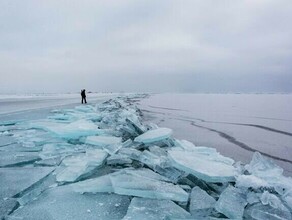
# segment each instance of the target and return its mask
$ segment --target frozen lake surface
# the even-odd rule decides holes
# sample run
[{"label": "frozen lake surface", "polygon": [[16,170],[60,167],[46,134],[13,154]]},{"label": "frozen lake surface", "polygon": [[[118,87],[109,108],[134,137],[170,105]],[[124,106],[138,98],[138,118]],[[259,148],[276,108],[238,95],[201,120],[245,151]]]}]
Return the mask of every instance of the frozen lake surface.
[{"label": "frozen lake surface", "polygon": [[[111,219],[215,219],[219,218],[240,219],[291,219],[292,199],[292,182],[291,173],[291,117],[289,113],[290,95],[206,95],[184,94],[160,94],[148,96],[147,94],[88,94],[88,104],[81,106],[79,93],[70,95],[29,96],[1,96],[0,101],[1,105],[0,124],[0,219],[46,220]],[[238,159],[245,163],[237,163]]]},{"label": "frozen lake surface", "polygon": [[139,104],[145,115],[145,119],[158,124],[159,126],[172,128],[174,132],[174,136],[181,139],[189,140],[197,145],[212,147],[216,148],[221,154],[246,163],[250,161],[254,151],[258,151],[265,155],[274,159],[279,165],[285,169],[286,175],[292,176],[292,95],[290,94],[155,94],[146,99],[143,99]]}]

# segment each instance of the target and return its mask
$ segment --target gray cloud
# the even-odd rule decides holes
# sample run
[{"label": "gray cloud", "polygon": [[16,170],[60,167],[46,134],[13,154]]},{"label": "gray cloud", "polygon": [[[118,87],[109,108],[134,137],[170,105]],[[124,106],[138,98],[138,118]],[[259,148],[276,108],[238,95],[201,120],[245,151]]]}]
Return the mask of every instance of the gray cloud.
[{"label": "gray cloud", "polygon": [[0,92],[58,92],[77,91],[84,87],[94,91],[107,91],[204,92],[292,92],[292,41],[292,4],[290,0],[252,0],[236,1],[186,0],[182,1],[166,0],[128,0],[118,1],[110,0],[88,1],[66,0],[43,0],[11,1],[5,0],[0,2]]}]

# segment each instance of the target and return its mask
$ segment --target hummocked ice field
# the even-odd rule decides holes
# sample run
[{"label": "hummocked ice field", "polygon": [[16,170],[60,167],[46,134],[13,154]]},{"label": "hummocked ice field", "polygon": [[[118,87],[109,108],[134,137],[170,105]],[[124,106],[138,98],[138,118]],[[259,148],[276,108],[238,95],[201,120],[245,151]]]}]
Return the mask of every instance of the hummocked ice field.
[{"label": "hummocked ice field", "polygon": [[88,104],[81,105],[79,94],[24,96],[0,96],[0,219],[46,220],[115,219],[131,220],[220,219],[254,219],[258,220],[275,219],[292,219],[292,116],[291,111],[292,95],[286,94],[123,94],[92,94],[87,97]]}]

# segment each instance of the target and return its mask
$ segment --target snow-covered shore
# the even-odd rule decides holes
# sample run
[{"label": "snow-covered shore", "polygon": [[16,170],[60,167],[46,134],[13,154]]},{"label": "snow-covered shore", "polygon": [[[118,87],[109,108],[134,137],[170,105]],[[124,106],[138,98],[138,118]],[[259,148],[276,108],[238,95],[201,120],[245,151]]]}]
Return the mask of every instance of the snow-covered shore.
[{"label": "snow-covered shore", "polygon": [[[79,104],[81,100],[79,92],[72,94],[33,94],[21,95],[17,94],[7,95],[0,94],[0,114],[10,114],[16,112],[26,111],[52,107],[61,106],[72,104]],[[117,93],[88,93],[87,96],[91,103],[94,103],[100,100],[105,100],[103,99],[114,97],[118,95]]]}]

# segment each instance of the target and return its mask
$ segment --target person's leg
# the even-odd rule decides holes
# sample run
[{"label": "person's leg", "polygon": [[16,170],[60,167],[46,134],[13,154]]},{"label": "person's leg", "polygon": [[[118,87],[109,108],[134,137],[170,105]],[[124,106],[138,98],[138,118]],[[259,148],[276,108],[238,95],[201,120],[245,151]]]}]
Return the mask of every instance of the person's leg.
[{"label": "person's leg", "polygon": [[85,104],[87,104],[86,97],[84,97]]},{"label": "person's leg", "polygon": [[82,99],[81,103],[83,104],[84,97],[82,97]]}]

